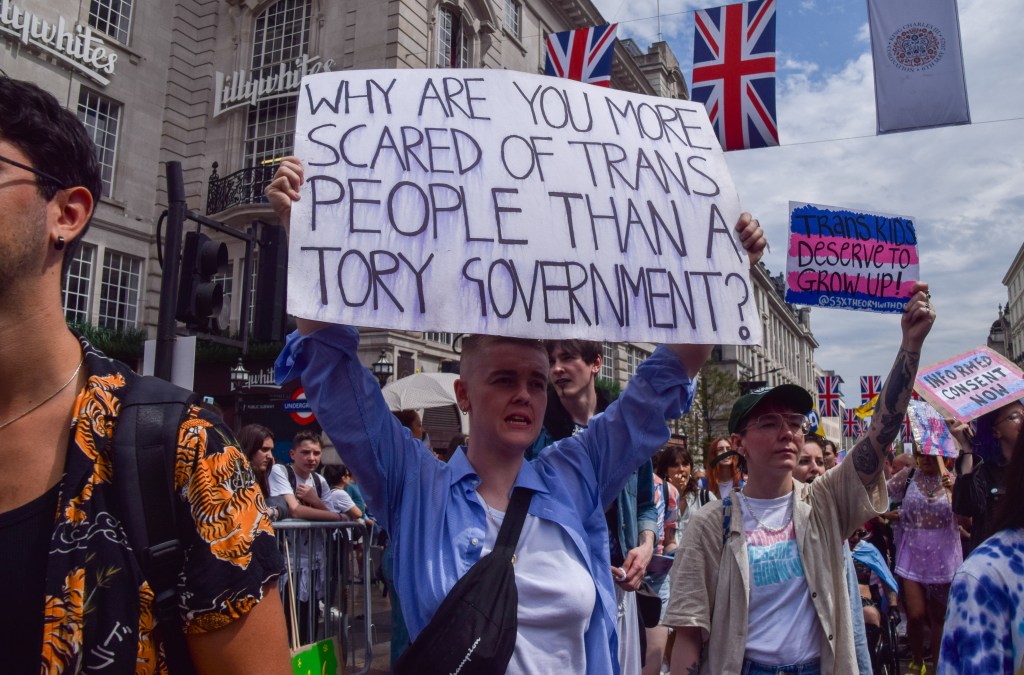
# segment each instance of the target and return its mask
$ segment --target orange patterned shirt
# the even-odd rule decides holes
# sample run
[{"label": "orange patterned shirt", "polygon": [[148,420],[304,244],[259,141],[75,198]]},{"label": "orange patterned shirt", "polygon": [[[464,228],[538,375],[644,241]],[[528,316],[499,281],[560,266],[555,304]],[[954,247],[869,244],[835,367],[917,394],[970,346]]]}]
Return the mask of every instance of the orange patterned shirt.
[{"label": "orange patterned shirt", "polygon": [[[103,355],[81,337],[89,379],[77,397],[46,572],[41,671],[44,675],[81,672],[112,673],[167,673],[162,642],[154,631],[153,594],[126,539],[113,482],[118,479],[111,446],[121,402],[138,377],[128,367]],[[174,483],[181,504],[177,519],[186,551],[178,585],[178,604],[186,633],[197,634],[220,628],[245,615],[263,596],[263,585],[281,574],[283,566],[260,489],[242,451],[220,418],[194,405],[179,428]]]}]

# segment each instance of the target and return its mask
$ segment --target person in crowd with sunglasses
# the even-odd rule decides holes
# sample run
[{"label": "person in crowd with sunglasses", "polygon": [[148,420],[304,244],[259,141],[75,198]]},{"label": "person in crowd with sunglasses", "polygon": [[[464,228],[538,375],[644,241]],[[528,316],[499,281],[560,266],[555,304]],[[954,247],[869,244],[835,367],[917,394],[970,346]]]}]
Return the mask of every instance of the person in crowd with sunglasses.
[{"label": "person in crowd with sunglasses", "polygon": [[698,512],[684,534],[672,570],[672,584],[665,622],[677,631],[672,658],[672,673],[814,674],[855,673],[857,669],[842,542],[867,520],[889,508],[882,468],[885,452],[899,431],[909,403],[923,345],[936,316],[924,283],[915,283],[902,316],[902,341],[870,427],[842,463],[807,485],[794,480],[793,473],[808,426],[807,414],[815,404],[811,395],[799,386],[787,384],[758,390],[737,399],[728,421],[732,447],[747,460],[748,481],[741,491],[722,501],[721,508],[708,507]]}]

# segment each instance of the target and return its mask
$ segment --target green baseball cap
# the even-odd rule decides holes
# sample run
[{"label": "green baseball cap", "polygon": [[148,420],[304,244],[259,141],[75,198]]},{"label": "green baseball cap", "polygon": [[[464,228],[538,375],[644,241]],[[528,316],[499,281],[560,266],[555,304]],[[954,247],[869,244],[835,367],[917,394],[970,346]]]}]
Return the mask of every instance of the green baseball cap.
[{"label": "green baseball cap", "polygon": [[729,433],[736,433],[754,407],[763,401],[767,400],[780,403],[790,408],[795,412],[806,414],[814,408],[814,400],[806,390],[796,384],[783,384],[775,387],[763,387],[755,390],[737,399],[733,406],[730,416],[728,426]]}]

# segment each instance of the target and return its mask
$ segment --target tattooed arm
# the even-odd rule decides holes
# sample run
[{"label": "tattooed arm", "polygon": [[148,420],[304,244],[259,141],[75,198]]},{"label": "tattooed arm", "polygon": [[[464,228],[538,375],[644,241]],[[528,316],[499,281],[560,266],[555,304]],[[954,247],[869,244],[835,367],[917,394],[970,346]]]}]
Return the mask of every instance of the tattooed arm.
[{"label": "tattooed arm", "polygon": [[701,643],[701,629],[693,627],[675,627],[675,639],[671,659],[671,675],[697,675],[700,667]]},{"label": "tattooed arm", "polygon": [[865,486],[872,485],[881,471],[886,450],[897,436],[907,411],[919,365],[921,347],[935,320],[935,312],[927,292],[927,283],[919,282],[914,286],[912,295],[905,308],[902,321],[902,343],[890,373],[881,392],[867,433],[859,439],[851,453],[855,468]]}]

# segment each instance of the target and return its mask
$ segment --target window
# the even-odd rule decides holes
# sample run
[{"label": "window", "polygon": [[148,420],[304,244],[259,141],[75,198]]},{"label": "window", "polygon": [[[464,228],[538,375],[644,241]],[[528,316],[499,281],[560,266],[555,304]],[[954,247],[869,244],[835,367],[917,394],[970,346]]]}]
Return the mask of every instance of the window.
[{"label": "window", "polygon": [[602,362],[599,377],[604,379],[611,380],[615,380],[615,362],[617,347],[615,343],[604,342],[602,345]]},{"label": "window", "polygon": [[128,44],[132,5],[131,0],[91,0],[88,21],[89,25],[124,44]]},{"label": "window", "polygon": [[90,319],[90,302],[96,247],[88,245],[82,245],[69,265],[63,296],[63,305],[66,321],[71,322],[88,323]]},{"label": "window", "polygon": [[521,38],[521,20],[522,6],[518,0],[505,0],[504,26],[511,34],[517,38]]},{"label": "window", "polygon": [[[257,16],[251,64],[253,78],[268,77],[278,72],[281,66],[291,66],[295,60],[307,53],[310,27],[310,0],[279,0]],[[266,160],[291,153],[297,106],[297,92],[292,92],[287,96],[260,101],[249,109],[244,152],[246,167],[259,167]]]},{"label": "window", "polygon": [[454,334],[446,332],[425,332],[424,335],[425,341],[434,342],[450,346],[453,342]]},{"label": "window", "polygon": [[230,327],[232,295],[233,285],[233,261],[229,261],[226,271],[215,274],[212,278],[212,282],[222,284],[223,298],[223,306],[221,312],[216,318],[219,326],[222,331],[228,331]]},{"label": "window", "polygon": [[77,113],[96,146],[97,158],[101,168],[103,196],[108,197],[112,194],[121,105],[85,88],[81,88]]},{"label": "window", "polygon": [[461,15],[447,8],[440,8],[438,15],[438,50],[436,68],[464,68],[469,67],[469,51],[468,42]]},{"label": "window", "polygon": [[638,367],[648,356],[644,351],[632,345],[628,345],[626,350],[627,352],[627,360],[626,369],[628,378],[632,378],[635,374]]},{"label": "window", "polygon": [[141,286],[142,260],[116,251],[108,250],[104,254],[98,324],[103,327],[119,330],[136,326]]}]

